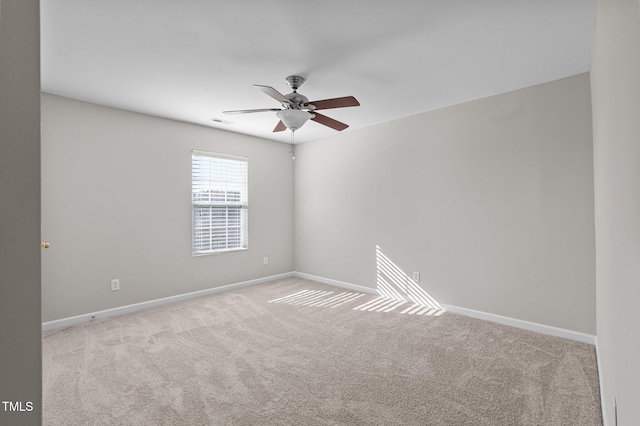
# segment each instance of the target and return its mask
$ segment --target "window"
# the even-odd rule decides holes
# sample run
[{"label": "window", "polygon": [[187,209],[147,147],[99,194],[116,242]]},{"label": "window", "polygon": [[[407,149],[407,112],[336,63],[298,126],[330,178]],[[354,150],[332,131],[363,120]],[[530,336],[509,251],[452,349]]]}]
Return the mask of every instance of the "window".
[{"label": "window", "polygon": [[247,249],[248,245],[248,163],[246,158],[196,151],[192,151],[192,254],[197,255]]}]

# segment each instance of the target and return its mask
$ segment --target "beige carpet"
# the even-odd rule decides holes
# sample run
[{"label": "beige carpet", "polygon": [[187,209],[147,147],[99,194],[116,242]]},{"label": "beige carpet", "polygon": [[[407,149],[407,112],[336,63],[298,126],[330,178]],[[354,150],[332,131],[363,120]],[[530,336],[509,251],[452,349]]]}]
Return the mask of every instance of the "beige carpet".
[{"label": "beige carpet", "polygon": [[377,302],[374,295],[365,295],[301,279],[291,278],[53,331],[43,334],[43,377],[44,425],[461,425],[488,426],[509,425],[580,426],[601,425],[598,384],[594,346],[447,313]]}]

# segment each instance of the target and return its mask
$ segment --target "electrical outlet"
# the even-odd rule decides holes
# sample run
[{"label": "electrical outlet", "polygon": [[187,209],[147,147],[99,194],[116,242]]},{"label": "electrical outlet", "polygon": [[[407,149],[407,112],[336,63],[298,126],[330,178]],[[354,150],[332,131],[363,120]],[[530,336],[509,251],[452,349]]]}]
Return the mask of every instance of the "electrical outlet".
[{"label": "electrical outlet", "polygon": [[120,288],[120,280],[118,279],[112,279],[111,282],[111,291],[118,291]]},{"label": "electrical outlet", "polygon": [[413,281],[417,283],[420,282],[420,272],[413,271]]},{"label": "electrical outlet", "polygon": [[268,265],[269,261],[268,257],[264,257],[263,261],[263,265],[266,266]]}]

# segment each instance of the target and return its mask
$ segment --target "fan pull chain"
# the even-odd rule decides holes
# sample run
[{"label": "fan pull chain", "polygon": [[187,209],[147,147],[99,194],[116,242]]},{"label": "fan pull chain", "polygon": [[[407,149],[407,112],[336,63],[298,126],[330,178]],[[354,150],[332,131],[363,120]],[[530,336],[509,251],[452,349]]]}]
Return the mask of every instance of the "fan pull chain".
[{"label": "fan pull chain", "polygon": [[294,145],[294,131],[291,131],[291,150],[290,152],[292,156],[292,160],[295,160]]}]

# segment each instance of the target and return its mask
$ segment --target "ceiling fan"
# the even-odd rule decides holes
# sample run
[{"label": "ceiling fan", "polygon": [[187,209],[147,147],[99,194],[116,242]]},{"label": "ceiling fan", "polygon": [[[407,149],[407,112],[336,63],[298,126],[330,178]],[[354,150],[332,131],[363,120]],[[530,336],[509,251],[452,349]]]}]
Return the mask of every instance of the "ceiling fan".
[{"label": "ceiling fan", "polygon": [[281,103],[282,108],[269,108],[245,110],[223,111],[224,114],[237,114],[261,112],[274,111],[280,120],[272,132],[278,132],[283,131],[288,128],[293,132],[301,127],[310,119],[316,122],[339,131],[346,129],[348,125],[317,112],[319,110],[347,107],[355,106],[359,106],[360,104],[355,97],[351,96],[313,101],[309,101],[307,97],[298,93],[297,90],[305,81],[303,77],[292,75],[285,79],[294,92],[284,95],[272,87],[261,85],[253,85],[263,92]]}]

